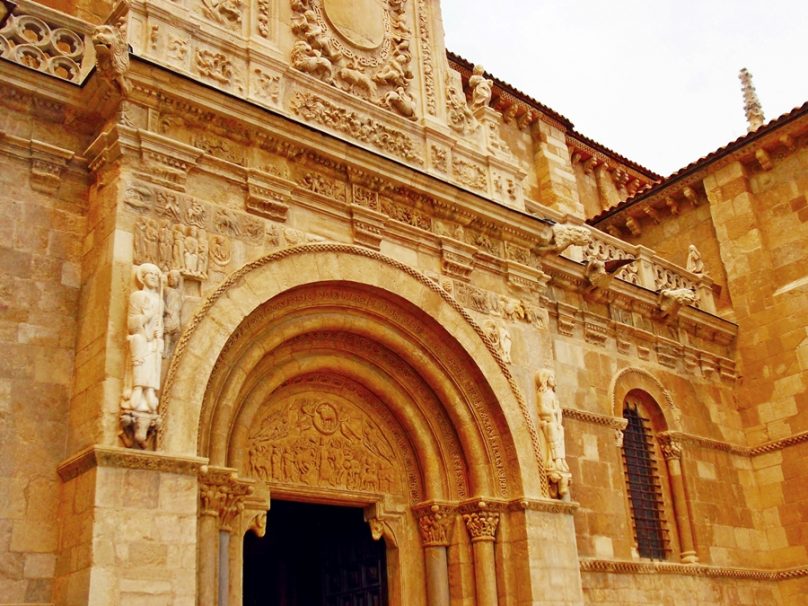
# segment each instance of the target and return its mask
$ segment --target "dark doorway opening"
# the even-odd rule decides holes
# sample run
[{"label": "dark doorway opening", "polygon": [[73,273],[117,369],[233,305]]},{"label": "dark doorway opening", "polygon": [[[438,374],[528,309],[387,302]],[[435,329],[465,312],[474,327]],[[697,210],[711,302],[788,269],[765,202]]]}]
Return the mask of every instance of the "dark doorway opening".
[{"label": "dark doorway opening", "polygon": [[267,521],[266,537],[258,538],[252,533],[246,534],[244,542],[244,561],[243,606],[383,606],[387,605],[385,547],[384,540],[374,541],[361,509],[273,500]]}]

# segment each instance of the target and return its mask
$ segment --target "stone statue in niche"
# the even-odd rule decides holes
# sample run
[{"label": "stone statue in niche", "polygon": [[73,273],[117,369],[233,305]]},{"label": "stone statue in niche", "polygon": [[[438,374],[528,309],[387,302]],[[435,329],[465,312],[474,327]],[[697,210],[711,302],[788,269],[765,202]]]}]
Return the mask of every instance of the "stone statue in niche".
[{"label": "stone statue in niche", "polygon": [[471,110],[476,116],[483,108],[487,106],[492,96],[492,80],[484,78],[484,68],[480,65],[474,65],[473,72],[468,81],[471,94]]},{"label": "stone statue in niche", "polygon": [[157,428],[162,359],[164,347],[164,317],[163,282],[160,269],[152,263],[144,263],[134,268],[136,290],[130,294],[127,318],[128,344],[129,348],[125,372],[123,397],[121,404],[121,439],[127,447],[148,448]]},{"label": "stone statue in niche", "polygon": [[691,244],[688,250],[688,255],[686,265],[687,270],[692,273],[702,275],[706,275],[701,254],[695,245]]},{"label": "stone statue in niche", "polygon": [[536,374],[537,408],[539,423],[545,439],[546,449],[546,461],[548,478],[550,482],[551,494],[554,498],[563,498],[568,494],[571,475],[566,461],[564,428],[562,422],[562,410],[555,391],[556,387],[555,372],[549,369],[542,369]]},{"label": "stone statue in niche", "polygon": [[488,320],[485,324],[485,330],[489,339],[507,364],[512,364],[511,354],[512,339],[508,330],[502,325],[493,320]]}]

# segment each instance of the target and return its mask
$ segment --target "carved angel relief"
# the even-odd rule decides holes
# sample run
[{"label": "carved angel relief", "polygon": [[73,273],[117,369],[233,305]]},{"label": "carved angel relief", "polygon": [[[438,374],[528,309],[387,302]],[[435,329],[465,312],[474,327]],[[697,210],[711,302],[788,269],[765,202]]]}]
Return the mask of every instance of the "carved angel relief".
[{"label": "carved angel relief", "polygon": [[413,74],[410,68],[412,57],[410,45],[412,34],[406,23],[406,0],[389,0],[385,2],[377,0],[291,0],[292,15],[292,31],[298,37],[290,53],[293,67],[344,91],[386,108],[408,119],[416,119],[416,105],[410,90]]}]

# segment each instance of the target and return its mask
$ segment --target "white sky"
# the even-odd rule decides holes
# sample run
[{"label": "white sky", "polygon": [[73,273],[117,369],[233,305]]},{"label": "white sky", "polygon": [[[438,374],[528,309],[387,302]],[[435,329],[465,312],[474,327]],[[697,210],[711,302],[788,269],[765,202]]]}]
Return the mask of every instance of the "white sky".
[{"label": "white sky", "polygon": [[744,66],[750,70],[767,122],[808,100],[808,0],[469,0],[441,0],[447,48],[471,61],[570,119],[580,133],[665,176],[747,132],[738,72]]}]

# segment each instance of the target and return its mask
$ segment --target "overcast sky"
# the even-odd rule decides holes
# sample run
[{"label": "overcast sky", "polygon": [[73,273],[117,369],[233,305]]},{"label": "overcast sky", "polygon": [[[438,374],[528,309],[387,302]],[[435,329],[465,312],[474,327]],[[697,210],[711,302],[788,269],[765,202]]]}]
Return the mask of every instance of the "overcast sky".
[{"label": "overcast sky", "polygon": [[507,0],[496,3],[491,0],[441,0],[447,48],[475,63],[482,63],[486,70],[569,118],[579,132],[665,176],[747,132],[738,72],[744,65],[751,71],[767,122],[808,100],[808,0]]}]

